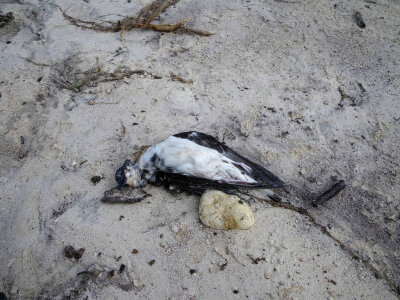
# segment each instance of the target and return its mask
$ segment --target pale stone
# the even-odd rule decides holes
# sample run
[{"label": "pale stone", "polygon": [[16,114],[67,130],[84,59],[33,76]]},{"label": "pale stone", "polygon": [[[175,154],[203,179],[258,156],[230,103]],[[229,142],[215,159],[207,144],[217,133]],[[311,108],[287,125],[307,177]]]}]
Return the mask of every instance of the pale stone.
[{"label": "pale stone", "polygon": [[211,190],[205,192],[200,199],[199,209],[200,219],[204,225],[216,229],[248,229],[254,225],[254,217],[250,207],[236,196],[226,194],[220,191]]}]

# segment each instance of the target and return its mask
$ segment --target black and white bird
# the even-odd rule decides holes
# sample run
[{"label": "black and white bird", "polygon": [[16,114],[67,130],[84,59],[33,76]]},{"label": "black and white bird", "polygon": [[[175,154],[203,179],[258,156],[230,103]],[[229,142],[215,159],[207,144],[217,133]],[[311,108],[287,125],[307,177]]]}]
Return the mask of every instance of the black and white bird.
[{"label": "black and white bird", "polygon": [[[139,187],[145,186],[147,182],[154,184],[158,183],[176,186],[185,191],[199,195],[208,189],[215,189],[227,191],[231,190],[256,188],[263,189],[284,189],[285,183],[271,172],[259,165],[242,156],[211,136],[200,132],[193,131],[176,134],[157,144],[148,148],[135,163],[127,159],[122,167],[117,170],[115,177],[120,188],[124,186]],[[275,193],[271,192],[270,196]]]}]

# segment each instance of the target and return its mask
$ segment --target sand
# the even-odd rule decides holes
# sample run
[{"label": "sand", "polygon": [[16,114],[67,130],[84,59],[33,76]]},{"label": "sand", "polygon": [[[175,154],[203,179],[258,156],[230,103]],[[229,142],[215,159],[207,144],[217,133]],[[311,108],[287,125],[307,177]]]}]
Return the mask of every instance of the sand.
[{"label": "sand", "polygon": [[[2,14],[12,12],[15,18],[0,29],[0,292],[13,299],[39,298],[108,299],[245,299],[395,299],[399,297],[400,267],[400,194],[399,187],[400,93],[399,40],[400,4],[396,1],[229,1],[182,1],[166,10],[155,23],[175,23],[191,17],[186,27],[212,32],[210,37],[179,33],[165,33],[136,29],[122,34],[97,32],[76,27],[65,19],[58,7],[64,8],[69,15],[86,20],[117,20],[135,14],[149,1],[103,0],[7,1],[1,3]],[[245,231],[214,231],[201,224],[198,213],[199,196],[173,195],[161,187],[145,187],[152,196],[137,204],[113,205],[99,202],[104,192],[115,186],[114,171],[141,146],[154,144],[174,133],[195,130],[213,135],[243,155],[268,168],[293,187],[285,201],[307,210],[312,217],[256,200],[249,201],[255,217],[255,226]],[[100,70],[108,74],[118,70],[140,71],[118,81],[85,84],[84,78]],[[312,207],[311,201],[341,178],[349,185],[341,194],[319,207]],[[66,258],[62,251],[67,244],[85,250],[80,260]],[[353,17],[359,11],[367,27],[360,28]],[[98,175],[102,179],[95,185],[90,179]],[[178,81],[171,73],[187,81]]]}]

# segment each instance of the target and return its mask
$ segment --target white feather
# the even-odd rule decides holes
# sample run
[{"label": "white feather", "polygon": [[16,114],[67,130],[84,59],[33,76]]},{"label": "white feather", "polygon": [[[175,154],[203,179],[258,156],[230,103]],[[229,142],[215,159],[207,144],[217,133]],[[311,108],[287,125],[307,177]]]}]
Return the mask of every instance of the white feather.
[{"label": "white feather", "polygon": [[[242,171],[242,170],[235,166],[235,162],[221,154],[216,150],[199,145],[189,140],[172,136],[162,142],[149,148],[141,157],[138,163],[138,167],[142,170],[147,170],[151,174],[157,170],[166,171],[171,168],[177,173],[204,178],[217,180],[253,183],[257,182]],[[159,159],[151,161],[155,154]]]}]

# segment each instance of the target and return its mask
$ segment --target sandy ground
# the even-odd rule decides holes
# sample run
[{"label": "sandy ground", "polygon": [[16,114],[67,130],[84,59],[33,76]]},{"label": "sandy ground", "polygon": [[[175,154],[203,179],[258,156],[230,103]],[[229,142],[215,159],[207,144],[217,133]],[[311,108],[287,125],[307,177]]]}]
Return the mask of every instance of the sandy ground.
[{"label": "sandy ground", "polygon": [[[69,15],[86,20],[116,20],[128,15],[135,15],[147,1],[105,0],[74,0],[20,1],[2,0],[1,13],[13,12],[15,19],[0,29],[0,270],[0,292],[13,299],[62,297],[100,299],[212,299],[216,298],[283,299],[393,299],[399,298],[400,266],[400,171],[400,87],[400,5],[399,1],[257,0],[235,1],[182,1],[164,12],[157,21],[170,23],[191,17],[188,27],[213,32],[210,37],[139,30],[125,32],[122,41],[119,33],[104,33],[78,28],[67,21],[57,6],[67,10]],[[159,187],[145,187],[152,197],[133,205],[108,205],[100,202],[103,192],[115,186],[114,171],[141,146],[158,142],[172,134],[196,129],[214,135],[242,154],[267,167],[294,187],[287,202],[307,209],[315,222],[305,215],[257,201],[251,201],[257,224],[248,231],[213,231],[199,223],[197,196],[173,195]],[[78,85],[94,67],[111,73],[118,68],[145,71],[120,81],[100,83],[73,91],[59,85],[62,80]],[[349,186],[343,193],[321,207],[313,208],[310,202],[337,179],[345,179]],[[80,260],[66,258],[62,250],[68,244],[86,249]],[[353,17],[356,11],[361,13],[367,27],[359,29]],[[171,80],[170,72],[192,82],[187,83]],[[95,185],[90,180],[95,174],[105,178]]]}]

